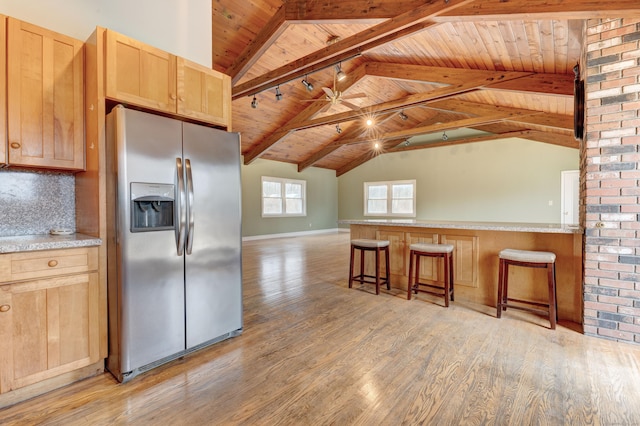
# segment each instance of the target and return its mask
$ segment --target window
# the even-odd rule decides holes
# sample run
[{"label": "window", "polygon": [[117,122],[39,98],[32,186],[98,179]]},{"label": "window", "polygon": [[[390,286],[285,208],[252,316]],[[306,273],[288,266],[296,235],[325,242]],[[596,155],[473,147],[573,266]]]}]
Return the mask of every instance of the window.
[{"label": "window", "polygon": [[262,176],[262,217],[306,216],[306,181],[269,177]]},{"label": "window", "polygon": [[415,204],[416,206],[415,192],[416,180],[409,180],[405,181],[371,182],[364,182],[364,216],[390,216],[415,217]]}]

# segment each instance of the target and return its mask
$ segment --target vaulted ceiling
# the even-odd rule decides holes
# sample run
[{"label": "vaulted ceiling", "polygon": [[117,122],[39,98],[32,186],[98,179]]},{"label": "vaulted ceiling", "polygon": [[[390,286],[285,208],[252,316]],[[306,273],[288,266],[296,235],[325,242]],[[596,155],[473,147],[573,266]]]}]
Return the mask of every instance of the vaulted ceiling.
[{"label": "vaulted ceiling", "polygon": [[[639,0],[598,1],[590,0],[264,0],[213,0],[213,68],[233,76],[232,130],[240,132],[245,165],[260,158],[297,164],[299,171],[311,166],[335,170],[338,177],[383,152],[394,152],[512,137],[575,148],[579,146],[573,135],[574,66],[581,62],[583,40],[586,36],[585,19],[640,15]],[[325,87],[343,94],[336,102],[329,102]],[[348,75],[343,81],[336,82],[337,67]],[[314,88],[309,91],[301,82],[306,79]],[[276,100],[276,89],[283,95]]]}]

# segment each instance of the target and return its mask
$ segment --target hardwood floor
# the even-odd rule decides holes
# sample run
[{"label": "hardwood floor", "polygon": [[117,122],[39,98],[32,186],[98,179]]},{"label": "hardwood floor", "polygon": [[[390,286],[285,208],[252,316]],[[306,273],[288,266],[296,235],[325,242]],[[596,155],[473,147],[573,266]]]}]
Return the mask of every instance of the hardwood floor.
[{"label": "hardwood floor", "polygon": [[448,309],[440,306],[441,298],[421,294],[409,302],[404,291],[383,289],[377,297],[371,284],[363,288],[347,289],[349,235],[345,233],[297,238],[244,242],[244,330],[243,334],[141,375],[125,385],[118,383],[106,373],[0,411],[0,424],[93,425],[236,425],[294,425],[499,424],[565,424],[640,425],[640,346],[612,342],[582,335],[575,324],[561,322],[555,331],[548,330],[548,321],[531,314],[510,310],[498,321],[493,307],[474,305],[456,300]]}]

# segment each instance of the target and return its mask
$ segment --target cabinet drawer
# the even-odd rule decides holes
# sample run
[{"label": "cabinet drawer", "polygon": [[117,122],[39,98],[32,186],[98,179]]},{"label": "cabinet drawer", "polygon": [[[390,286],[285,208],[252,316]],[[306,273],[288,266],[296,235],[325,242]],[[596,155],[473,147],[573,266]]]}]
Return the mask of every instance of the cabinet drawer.
[{"label": "cabinet drawer", "polygon": [[38,251],[25,253],[13,253],[0,256],[0,282],[8,282],[19,281],[36,278],[48,277],[97,270],[98,260],[98,247],[84,247],[71,249]]}]

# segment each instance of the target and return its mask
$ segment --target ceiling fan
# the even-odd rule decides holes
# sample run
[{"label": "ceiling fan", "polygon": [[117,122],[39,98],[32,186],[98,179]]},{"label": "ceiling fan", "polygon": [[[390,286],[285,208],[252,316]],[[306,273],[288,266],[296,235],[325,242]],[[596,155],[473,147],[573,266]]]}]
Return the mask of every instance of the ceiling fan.
[{"label": "ceiling fan", "polygon": [[333,89],[328,87],[322,87],[322,89],[326,95],[324,99],[303,100],[303,102],[329,102],[328,106],[329,105],[337,105],[341,104],[350,108],[351,109],[356,111],[361,108],[347,100],[360,98],[367,97],[367,94],[363,93],[359,93],[347,95],[343,95],[343,92],[337,89],[337,73],[334,73]]}]

